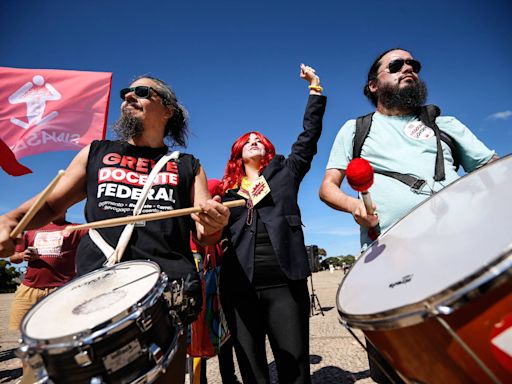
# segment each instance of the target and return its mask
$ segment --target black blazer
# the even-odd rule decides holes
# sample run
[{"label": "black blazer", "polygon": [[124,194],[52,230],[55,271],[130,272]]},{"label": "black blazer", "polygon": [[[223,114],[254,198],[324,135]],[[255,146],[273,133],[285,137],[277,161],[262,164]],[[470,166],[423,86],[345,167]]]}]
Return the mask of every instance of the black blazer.
[{"label": "black blazer", "polygon": [[[303,124],[304,129],[293,144],[291,154],[286,158],[282,155],[276,155],[262,172],[271,189],[270,193],[254,207],[255,212],[266,226],[273,248],[284,274],[291,280],[305,279],[311,274],[304,241],[300,211],[297,201],[298,192],[301,181],[310,168],[314,156],[317,152],[317,143],[320,137],[322,129],[322,121],[326,104],[326,96],[310,95],[306,107]],[[256,227],[256,218],[250,226],[246,223],[248,211],[247,207],[237,207],[231,209],[230,221],[224,233],[230,240],[239,263],[250,282],[253,276]],[[224,197],[224,201],[236,200],[242,197],[233,190],[228,190]],[[229,258],[225,258],[222,265],[230,264]]]}]

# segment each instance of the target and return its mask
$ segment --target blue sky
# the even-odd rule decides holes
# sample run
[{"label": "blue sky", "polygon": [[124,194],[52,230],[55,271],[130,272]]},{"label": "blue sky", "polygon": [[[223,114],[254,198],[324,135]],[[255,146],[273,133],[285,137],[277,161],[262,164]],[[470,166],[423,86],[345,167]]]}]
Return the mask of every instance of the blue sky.
[{"label": "blue sky", "polygon": [[[174,2],[169,0],[139,1],[23,1],[3,0],[0,18],[0,66],[27,68],[66,69],[113,72],[113,80],[109,116],[109,127],[119,115],[118,90],[128,84],[137,75],[149,73],[170,83],[189,112],[192,133],[187,151],[199,157],[209,177],[221,178],[233,140],[248,130],[259,130],[271,139],[279,153],[287,154],[301,128],[303,111],[307,96],[307,84],[298,77],[299,64],[303,62],[316,68],[329,99],[318,154],[299,192],[306,242],[326,249],[329,256],[357,253],[359,248],[358,228],[350,215],[332,210],[318,200],[318,191],[332,142],[341,125],[348,119],[370,112],[372,108],[361,92],[370,63],[381,51],[398,46],[408,49],[423,65],[422,76],[429,88],[429,102],[440,106],[444,114],[457,116],[485,143],[501,156],[512,152],[512,49],[511,4],[509,0],[465,0],[417,2],[405,1],[275,1],[189,1]],[[65,168],[76,153],[67,151],[25,157],[22,162],[33,170],[34,174],[15,178],[0,172],[0,213],[5,213],[44,188],[60,168]],[[83,203],[71,208],[68,216],[72,221],[83,222]]]}]

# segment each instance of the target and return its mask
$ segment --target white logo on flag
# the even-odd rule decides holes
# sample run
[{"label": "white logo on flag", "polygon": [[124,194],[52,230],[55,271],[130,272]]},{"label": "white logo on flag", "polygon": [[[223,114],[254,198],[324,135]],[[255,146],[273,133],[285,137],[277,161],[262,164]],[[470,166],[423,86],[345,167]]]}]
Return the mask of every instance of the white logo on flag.
[{"label": "white logo on flag", "polygon": [[42,75],[37,75],[32,78],[33,82],[28,82],[12,94],[8,99],[11,104],[26,103],[27,105],[27,122],[22,121],[14,117],[10,119],[12,123],[21,127],[27,129],[37,125],[42,125],[48,122],[58,116],[58,112],[54,111],[45,116],[44,115],[47,101],[60,100],[62,96],[50,83],[46,83]]}]

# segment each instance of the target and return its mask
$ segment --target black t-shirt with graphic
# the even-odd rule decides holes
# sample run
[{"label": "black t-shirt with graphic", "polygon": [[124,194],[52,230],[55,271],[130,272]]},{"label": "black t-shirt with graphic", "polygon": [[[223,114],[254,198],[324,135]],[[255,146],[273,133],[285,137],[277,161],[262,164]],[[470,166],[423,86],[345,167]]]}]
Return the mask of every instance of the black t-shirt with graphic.
[{"label": "black t-shirt with graphic", "polygon": [[[85,215],[88,222],[132,215],[133,211],[148,175],[158,160],[169,151],[167,147],[158,148],[140,147],[117,141],[94,141],[90,147],[87,169],[87,200],[85,208]],[[148,259],[156,262],[171,280],[183,277],[195,271],[195,267],[189,244],[189,235],[193,223],[189,215],[185,217],[146,222],[135,226],[131,239],[121,261],[137,259]],[[191,207],[191,189],[200,165],[199,161],[190,154],[180,154],[179,158],[166,163],[156,178],[141,213],[150,213]],[[81,241],[77,255],[77,268],[79,276],[101,267],[106,258],[88,235]],[[125,226],[97,229],[100,234],[108,244],[115,248],[124,227]]]}]

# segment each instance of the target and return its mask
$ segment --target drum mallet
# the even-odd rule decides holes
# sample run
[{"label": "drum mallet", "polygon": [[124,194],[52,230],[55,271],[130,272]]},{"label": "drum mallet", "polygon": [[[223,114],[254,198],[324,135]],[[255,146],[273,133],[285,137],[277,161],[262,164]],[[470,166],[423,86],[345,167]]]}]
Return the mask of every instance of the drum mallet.
[{"label": "drum mallet", "polygon": [[[374,213],[373,205],[369,190],[373,183],[374,179],[374,170],[367,160],[360,158],[356,158],[351,160],[347,167],[345,174],[349,184],[355,191],[360,192],[367,212],[368,214],[373,215]],[[375,240],[380,234],[376,227],[374,227],[369,229],[368,234],[371,240]]]}]

